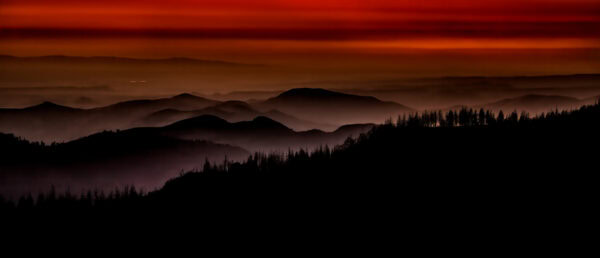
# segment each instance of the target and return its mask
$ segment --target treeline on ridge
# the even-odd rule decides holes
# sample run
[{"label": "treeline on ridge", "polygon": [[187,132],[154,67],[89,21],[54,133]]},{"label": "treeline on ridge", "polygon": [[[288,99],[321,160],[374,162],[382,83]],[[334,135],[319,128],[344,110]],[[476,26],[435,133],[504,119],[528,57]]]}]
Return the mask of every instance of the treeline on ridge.
[{"label": "treeline on ridge", "polygon": [[[0,198],[0,206],[7,210],[88,209],[115,208],[130,209],[164,207],[190,207],[201,209],[252,207],[272,207],[278,205],[333,207],[341,205],[374,205],[405,200],[444,200],[458,197],[489,202],[497,198],[511,196],[523,203],[529,200],[516,197],[551,188],[557,196],[567,191],[574,191],[570,184],[575,176],[589,176],[597,154],[584,147],[597,148],[600,138],[597,133],[600,128],[600,103],[570,111],[554,111],[533,117],[526,114],[494,114],[489,111],[465,109],[446,112],[428,112],[400,117],[394,122],[390,120],[355,139],[349,138],[341,145],[330,148],[326,146],[311,152],[302,150],[279,154],[256,153],[243,162],[223,161],[220,165],[206,161],[202,171],[192,171],[170,180],[159,190],[143,193],[133,187],[108,193],[89,191],[79,194],[58,194],[53,192],[35,197],[28,195],[14,201]],[[25,144],[21,139],[13,144]]]}]

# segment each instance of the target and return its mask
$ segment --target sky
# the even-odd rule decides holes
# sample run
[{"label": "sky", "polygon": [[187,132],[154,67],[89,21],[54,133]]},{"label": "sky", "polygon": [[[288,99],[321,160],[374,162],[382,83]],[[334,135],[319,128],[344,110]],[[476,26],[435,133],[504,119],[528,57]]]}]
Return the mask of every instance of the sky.
[{"label": "sky", "polygon": [[57,55],[98,56],[117,56],[147,58],[161,58],[178,56],[239,62],[323,68],[345,72],[350,65],[357,71],[368,69],[416,75],[483,75],[592,73],[600,72],[600,61],[596,61],[600,42],[600,0],[399,0],[100,0],[0,0],[0,54],[22,56]]},{"label": "sky", "polygon": [[64,0],[1,0],[0,5],[0,21],[5,34],[23,37],[137,37],[141,36],[162,38],[169,37],[194,38],[328,40],[395,40],[409,38],[495,38],[504,39],[527,38],[558,38],[595,39],[600,36],[600,31],[596,29],[600,23],[600,0],[488,0],[484,1],[450,0],[429,0],[423,1],[401,0],[238,0],[176,0],[166,1],[148,0],[96,0],[86,1]]}]

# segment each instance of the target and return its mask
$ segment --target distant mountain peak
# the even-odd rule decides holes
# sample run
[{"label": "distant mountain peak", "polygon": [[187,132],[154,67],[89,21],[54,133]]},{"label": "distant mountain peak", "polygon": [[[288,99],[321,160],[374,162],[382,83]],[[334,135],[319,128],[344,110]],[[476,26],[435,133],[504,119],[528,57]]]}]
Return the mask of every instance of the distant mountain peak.
[{"label": "distant mountain peak", "polygon": [[48,101],[45,101],[40,104],[26,108],[26,109],[31,110],[77,110],[75,109],[70,107],[64,106]]},{"label": "distant mountain peak", "polygon": [[56,107],[61,106],[53,102],[49,101],[45,101],[40,104],[36,106],[43,107]]},{"label": "distant mountain peak", "polygon": [[351,101],[365,103],[383,103],[383,101],[371,96],[365,96],[349,94],[344,93],[320,88],[296,88],[284,92],[274,98],[269,99],[271,100],[290,101],[303,101],[307,100],[330,101]]},{"label": "distant mountain peak", "polygon": [[281,123],[265,116],[257,116],[251,121],[249,121],[234,123],[238,126],[244,127],[248,129],[255,130],[263,130],[285,132],[290,132],[294,131]]},{"label": "distant mountain peak", "polygon": [[265,103],[294,103],[294,102],[303,104],[308,101],[313,102],[321,102],[320,104],[328,105],[328,106],[340,104],[345,105],[364,105],[393,106],[400,109],[410,110],[410,108],[394,102],[387,101],[383,101],[372,96],[366,96],[349,94],[325,89],[319,88],[295,88],[284,92],[273,98],[266,100]]},{"label": "distant mountain peak", "polygon": [[296,89],[291,89],[280,94],[279,97],[298,97],[296,96],[303,97],[331,97],[346,96],[350,96],[350,95],[338,92],[336,92],[320,88],[294,88]]},{"label": "distant mountain peak", "polygon": [[202,115],[199,116],[179,121],[165,127],[166,129],[178,131],[213,130],[221,133],[234,132],[245,134],[251,132],[262,132],[266,133],[283,132],[292,132],[294,131],[279,122],[263,116],[259,116],[250,121],[244,121],[232,123],[213,115]]},{"label": "distant mountain peak", "polygon": [[174,99],[197,99],[202,98],[189,93],[183,93],[172,97]]}]

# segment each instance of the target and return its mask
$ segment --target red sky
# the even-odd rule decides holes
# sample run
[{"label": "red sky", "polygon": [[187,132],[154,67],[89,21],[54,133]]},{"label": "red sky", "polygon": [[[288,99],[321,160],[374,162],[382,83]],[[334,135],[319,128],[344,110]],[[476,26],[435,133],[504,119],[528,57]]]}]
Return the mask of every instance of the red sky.
[{"label": "red sky", "polygon": [[330,39],[391,39],[440,37],[455,38],[600,38],[600,0],[498,0],[475,1],[469,0],[361,0],[263,0],[259,1],[245,0],[171,0],[167,1],[149,0],[97,0],[91,1],[69,0],[0,0],[0,23],[4,36],[35,37],[109,37],[140,36],[163,37],[285,39],[309,40]]},{"label": "red sky", "polygon": [[[485,66],[468,63],[463,68],[454,65],[464,60],[470,60],[467,54],[443,61],[433,59],[421,62],[440,71],[461,71],[465,74],[497,73],[504,74],[509,67],[524,74],[599,72],[600,61],[594,61],[600,47],[600,0],[145,0],[0,0],[0,54],[24,56],[43,55],[96,55],[142,57],[164,57],[181,56],[253,63],[275,63],[300,64],[310,67],[321,65],[340,67],[351,64],[368,67],[394,67],[406,62],[405,49],[465,50],[476,49],[540,49],[550,57],[533,59],[515,54],[509,63],[498,63],[495,67],[476,73],[471,71]],[[481,64],[493,63],[492,59],[482,53]],[[528,69],[518,66],[530,62]]]},{"label": "red sky", "polygon": [[600,73],[600,0],[145,0],[0,0],[0,54],[23,56],[56,55],[89,56],[118,56],[148,58],[160,58],[180,56],[248,63],[273,64],[296,69],[304,81],[323,79],[317,73],[331,72],[342,78],[352,73],[367,76],[367,70],[372,73],[371,78],[402,76],[479,75],[518,75]]}]

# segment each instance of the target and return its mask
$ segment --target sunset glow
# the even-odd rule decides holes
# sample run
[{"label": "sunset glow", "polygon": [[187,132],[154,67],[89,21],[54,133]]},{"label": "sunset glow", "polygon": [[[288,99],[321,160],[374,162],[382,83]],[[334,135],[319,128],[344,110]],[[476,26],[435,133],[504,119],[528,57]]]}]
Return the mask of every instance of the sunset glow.
[{"label": "sunset glow", "polygon": [[[534,239],[532,231],[554,240],[577,233],[556,231],[562,228],[584,229],[594,221],[573,226],[573,221],[582,221],[576,205],[586,214],[591,202],[582,198],[589,184],[578,185],[597,163],[592,146],[600,146],[600,0],[0,0],[0,214],[11,212],[38,224],[28,213],[78,215],[113,214],[178,214],[179,207],[199,211],[190,225],[217,225],[221,234],[240,235],[224,226],[239,223],[264,227],[263,218],[281,230],[298,235],[290,225],[311,228],[311,217],[325,224],[326,235],[310,228],[308,234],[330,236],[328,231],[372,237],[378,234],[360,232],[362,228],[404,232],[407,224],[416,225],[416,238],[423,246],[448,252],[421,235],[434,236],[453,246],[443,235],[465,232],[500,247],[491,247],[458,237],[467,252],[475,246],[494,252],[511,246],[505,240],[521,244]],[[522,241],[511,241],[510,234],[528,237]],[[554,211],[570,213],[575,220]],[[539,254],[537,245],[526,245]],[[484,234],[504,238],[497,241]],[[260,232],[236,226],[246,232]]]},{"label": "sunset glow", "polygon": [[390,39],[443,37],[456,38],[506,38],[523,37],[546,38],[576,38],[587,39],[599,37],[600,13],[600,2],[596,0],[551,0],[517,1],[513,0],[497,1],[443,1],[439,0],[423,1],[344,1],[338,0],[316,1],[274,0],[254,1],[227,0],[217,1],[193,1],[189,0],[163,1],[75,1],[69,0],[47,1],[34,0],[10,1],[0,3],[0,17],[4,37],[16,36],[43,37],[67,36],[72,37],[108,37],[133,35],[155,37],[224,38],[233,38],[314,40],[365,39]]},{"label": "sunset glow", "polygon": [[[596,59],[600,45],[600,0],[490,0],[486,1],[454,0],[411,1],[407,0],[251,0],[131,0],[127,1],[107,0],[82,1],[68,0],[5,0],[0,2],[0,54],[22,56],[64,55],[85,56],[114,56],[148,58],[186,57],[248,63],[281,64],[314,68],[336,68],[341,73],[346,73],[348,65],[380,71],[392,71],[404,75],[420,74],[439,75],[441,70],[449,74],[474,75],[483,73],[478,68],[490,66],[484,73],[493,74],[535,74],[584,72],[591,73],[598,71],[600,64]],[[432,53],[421,52],[454,50],[463,52],[452,57]],[[424,67],[405,70],[407,57]],[[467,55],[484,66],[471,63],[458,66]],[[501,51],[530,50],[523,52],[506,54]],[[474,54],[471,50],[489,51]],[[497,60],[510,58],[511,62]],[[435,73],[422,72],[436,69]]]}]

